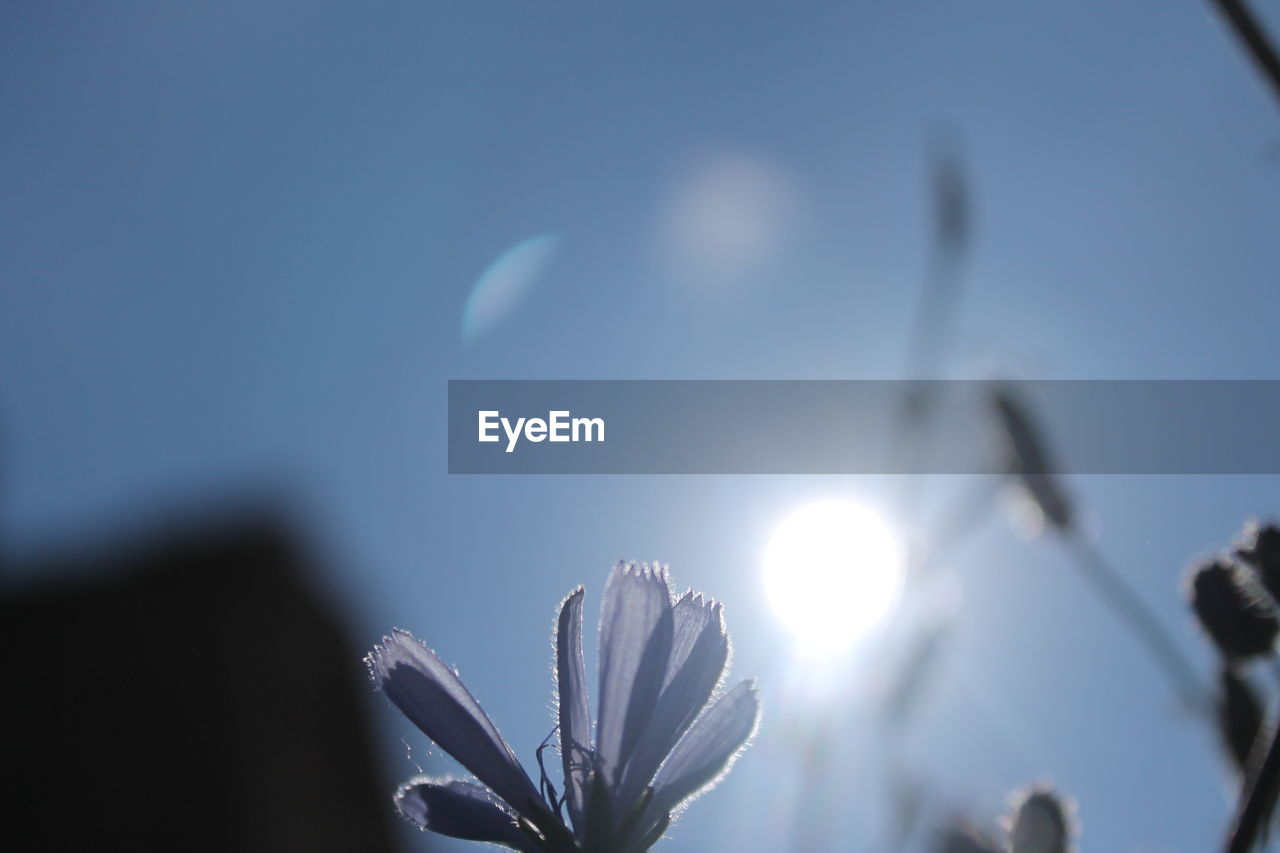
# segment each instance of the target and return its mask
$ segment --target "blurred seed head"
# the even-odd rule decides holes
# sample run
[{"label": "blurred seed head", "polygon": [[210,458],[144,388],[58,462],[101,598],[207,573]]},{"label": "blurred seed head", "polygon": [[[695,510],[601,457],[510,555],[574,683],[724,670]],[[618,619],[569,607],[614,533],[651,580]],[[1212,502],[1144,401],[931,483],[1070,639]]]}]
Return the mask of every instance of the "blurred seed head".
[{"label": "blurred seed head", "polygon": [[1048,786],[1035,786],[1014,794],[1012,812],[1007,821],[1009,833],[1009,848],[1012,853],[1066,853],[1074,847],[1073,840],[1079,833],[1075,802]]},{"label": "blurred seed head", "polygon": [[953,132],[943,129],[934,134],[932,147],[932,188],[934,199],[936,241],[941,250],[958,253],[966,247],[971,233],[971,221],[969,184],[959,144]]},{"label": "blurred seed head", "polygon": [[1273,524],[1262,525],[1255,519],[1250,519],[1246,523],[1234,552],[1237,557],[1253,569],[1260,583],[1276,602],[1280,602],[1280,528]]},{"label": "blurred seed head", "polygon": [[1006,445],[1008,472],[1016,476],[1027,493],[1050,524],[1060,531],[1070,530],[1074,520],[1074,508],[1062,486],[1060,478],[1050,460],[1044,435],[1033,421],[1025,404],[1015,396],[1010,388],[997,388],[991,401]]},{"label": "blurred seed head", "polygon": [[1219,677],[1218,724],[1223,746],[1237,771],[1243,774],[1248,765],[1251,752],[1264,718],[1264,708],[1253,687],[1232,665],[1225,664],[1221,667]]},{"label": "blurred seed head", "polygon": [[1228,660],[1239,660],[1271,653],[1280,627],[1274,608],[1253,579],[1233,563],[1217,559],[1192,570],[1188,591],[1193,609],[1202,627]]}]

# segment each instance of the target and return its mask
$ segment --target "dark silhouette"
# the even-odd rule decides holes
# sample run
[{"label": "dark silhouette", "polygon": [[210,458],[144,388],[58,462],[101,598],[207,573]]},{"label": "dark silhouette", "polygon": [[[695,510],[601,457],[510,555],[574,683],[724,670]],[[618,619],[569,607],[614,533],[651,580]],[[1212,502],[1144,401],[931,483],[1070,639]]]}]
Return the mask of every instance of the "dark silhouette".
[{"label": "dark silhouette", "polygon": [[1263,726],[1265,710],[1261,699],[1247,677],[1234,666],[1224,663],[1220,668],[1218,718],[1220,735],[1226,752],[1237,772],[1244,774],[1249,768],[1249,763],[1257,737]]},{"label": "dark silhouette", "polygon": [[1214,5],[1227,21],[1255,64],[1260,74],[1268,83],[1276,96],[1280,98],[1280,57],[1261,25],[1242,0],[1214,0]]},{"label": "dark silhouette", "polygon": [[392,851],[394,814],[374,763],[359,650],[349,642],[337,613],[311,588],[312,561],[279,519],[268,514],[191,525],[138,544],[46,559],[20,573],[81,579],[7,594],[0,604],[0,635],[7,656],[3,810],[7,850],[245,851]]}]

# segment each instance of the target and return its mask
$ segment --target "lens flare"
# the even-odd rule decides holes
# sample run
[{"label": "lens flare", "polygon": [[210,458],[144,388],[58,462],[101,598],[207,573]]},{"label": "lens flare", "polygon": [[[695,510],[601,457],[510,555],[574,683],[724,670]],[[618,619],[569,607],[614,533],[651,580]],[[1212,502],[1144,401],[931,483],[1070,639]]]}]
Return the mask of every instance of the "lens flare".
[{"label": "lens flare", "polygon": [[482,274],[473,288],[465,306],[462,319],[462,337],[465,342],[471,343],[497,326],[530,294],[553,258],[561,242],[561,236],[554,234],[543,234],[520,242],[503,252]]}]

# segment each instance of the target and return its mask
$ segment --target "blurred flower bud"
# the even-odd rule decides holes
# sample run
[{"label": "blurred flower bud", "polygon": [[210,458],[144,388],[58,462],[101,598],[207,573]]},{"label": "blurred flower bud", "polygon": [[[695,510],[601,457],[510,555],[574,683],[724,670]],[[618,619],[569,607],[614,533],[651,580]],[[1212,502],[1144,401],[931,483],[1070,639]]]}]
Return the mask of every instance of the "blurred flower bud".
[{"label": "blurred flower bud", "polygon": [[1235,550],[1236,556],[1252,568],[1261,584],[1271,595],[1275,601],[1280,602],[1280,528],[1273,524],[1259,525],[1258,521],[1250,519],[1245,525],[1239,546]]},{"label": "blurred flower bud", "polygon": [[951,819],[937,832],[933,848],[934,853],[999,853],[1000,849],[997,843],[977,829],[968,820],[957,817]]},{"label": "blurred flower bud", "polygon": [[1280,628],[1274,609],[1255,582],[1235,565],[1224,561],[1215,561],[1202,565],[1193,571],[1189,588],[1192,606],[1203,628],[1229,661],[1270,654]]},{"label": "blurred flower bud", "polygon": [[1034,787],[1016,796],[1013,811],[1008,821],[1010,852],[1015,853],[1065,853],[1073,847],[1072,842],[1079,831],[1076,819],[1074,803],[1049,787]]},{"label": "blurred flower bud", "polygon": [[1222,665],[1219,681],[1218,724],[1224,747],[1238,772],[1244,774],[1257,735],[1262,725],[1264,712],[1262,704],[1251,684],[1230,665]]}]

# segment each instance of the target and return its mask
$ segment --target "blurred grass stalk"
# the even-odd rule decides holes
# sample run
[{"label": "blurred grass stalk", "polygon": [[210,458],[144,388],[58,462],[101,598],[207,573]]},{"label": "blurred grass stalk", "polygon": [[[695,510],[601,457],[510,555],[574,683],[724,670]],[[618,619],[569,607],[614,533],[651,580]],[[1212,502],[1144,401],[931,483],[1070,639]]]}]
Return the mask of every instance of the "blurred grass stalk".
[{"label": "blurred grass stalk", "polygon": [[1169,634],[1137,594],[1094,543],[1076,527],[1061,532],[1072,554],[1079,574],[1131,630],[1161,668],[1187,709],[1199,715],[1212,713],[1212,703],[1207,697],[1195,670]]},{"label": "blurred grass stalk", "polygon": [[1248,853],[1258,841],[1269,821],[1280,792],[1280,739],[1274,729],[1271,735],[1271,742],[1259,770],[1248,784],[1240,802],[1226,846],[1227,853]]},{"label": "blurred grass stalk", "polygon": [[[919,306],[914,318],[907,356],[907,379],[937,380],[942,378],[944,359],[954,334],[962,290],[964,262],[969,250],[972,228],[969,183],[955,134],[948,127],[935,132],[930,145],[931,186],[934,216],[933,238]],[[917,513],[923,485],[921,479],[930,455],[936,387],[926,382],[904,394],[900,421],[903,429],[895,430],[889,458],[903,463],[904,479],[899,501],[903,516],[911,520]]]},{"label": "blurred grass stalk", "polygon": [[1274,94],[1280,99],[1280,58],[1270,40],[1258,21],[1241,0],[1214,0],[1214,4],[1230,25],[1262,75],[1269,83]]},{"label": "blurred grass stalk", "polygon": [[1014,395],[1010,388],[997,390],[992,401],[1006,443],[1009,473],[1017,478],[1052,528],[1067,546],[1078,573],[1131,631],[1164,673],[1187,708],[1202,715],[1213,711],[1195,670],[1173,639],[1131,586],[1079,526],[1073,503],[1062,486],[1042,432],[1032,419],[1025,404]]}]

